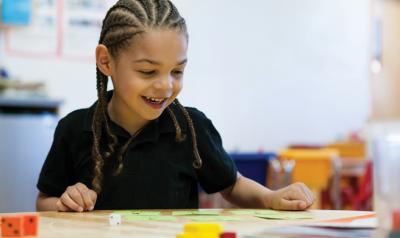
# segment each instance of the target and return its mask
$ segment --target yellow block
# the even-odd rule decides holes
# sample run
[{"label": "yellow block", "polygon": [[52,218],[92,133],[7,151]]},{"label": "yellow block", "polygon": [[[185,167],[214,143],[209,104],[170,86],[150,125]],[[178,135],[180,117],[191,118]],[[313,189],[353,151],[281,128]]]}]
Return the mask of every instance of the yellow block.
[{"label": "yellow block", "polygon": [[184,225],[184,235],[185,233],[202,234],[215,234],[219,235],[223,230],[221,225],[217,223],[188,223]]},{"label": "yellow block", "polygon": [[218,234],[216,233],[181,233],[183,234],[179,234],[175,237],[178,238],[219,238],[219,232]]}]

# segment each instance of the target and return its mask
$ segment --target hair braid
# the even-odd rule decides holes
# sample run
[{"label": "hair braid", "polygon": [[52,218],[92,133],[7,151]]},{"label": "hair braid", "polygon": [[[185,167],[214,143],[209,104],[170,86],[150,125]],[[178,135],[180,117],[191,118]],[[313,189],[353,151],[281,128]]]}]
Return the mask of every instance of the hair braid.
[{"label": "hair braid", "polygon": [[178,121],[175,115],[170,107],[167,108],[167,109],[170,116],[173,121],[174,125],[176,129],[176,135],[175,139],[177,142],[181,142],[184,141],[186,136],[182,134],[182,131]]},{"label": "hair braid", "polygon": [[190,116],[188,112],[185,108],[179,101],[178,99],[175,99],[175,103],[176,103],[183,113],[188,123],[188,127],[189,127],[192,138],[192,143],[195,159],[193,162],[193,164],[194,168],[199,169],[202,167],[202,160],[199,153],[197,145],[197,141],[195,129],[193,121]]}]

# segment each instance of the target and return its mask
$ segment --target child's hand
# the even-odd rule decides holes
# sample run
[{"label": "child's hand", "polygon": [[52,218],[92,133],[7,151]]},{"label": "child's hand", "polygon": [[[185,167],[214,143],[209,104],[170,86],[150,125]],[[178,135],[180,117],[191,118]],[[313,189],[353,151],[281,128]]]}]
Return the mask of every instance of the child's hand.
[{"label": "child's hand", "polygon": [[80,212],[93,210],[96,202],[97,196],[96,192],[87,188],[87,186],[81,183],[78,183],[72,186],[69,186],[59,199],[56,204],[58,211],[75,211]]},{"label": "child's hand", "polygon": [[270,202],[272,209],[281,210],[304,210],[311,206],[315,202],[315,197],[306,185],[302,183],[295,183],[288,186],[278,190],[272,192],[272,194]]}]

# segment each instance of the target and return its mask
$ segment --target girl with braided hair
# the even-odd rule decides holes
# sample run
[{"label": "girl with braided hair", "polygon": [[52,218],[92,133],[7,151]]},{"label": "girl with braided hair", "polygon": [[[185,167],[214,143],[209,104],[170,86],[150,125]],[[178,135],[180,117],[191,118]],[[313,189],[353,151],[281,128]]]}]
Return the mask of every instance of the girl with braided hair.
[{"label": "girl with braided hair", "polygon": [[[221,138],[209,119],[197,109],[182,106],[176,98],[182,88],[182,79],[187,60],[188,36],[185,21],[170,0],[121,0],[111,7],[104,18],[99,43],[96,49],[97,90],[98,100],[89,108],[74,111],[59,121],[54,136],[54,141],[41,171],[37,185],[39,192],[37,203],[37,210],[77,211],[81,212],[96,209],[161,209],[198,208],[198,183],[208,193],[221,192],[224,198],[239,206],[293,210],[304,210],[313,204],[314,196],[304,184],[297,183],[276,191],[272,191],[239,174],[233,162],[223,148]],[[108,79],[112,80],[113,90],[107,91]]]}]

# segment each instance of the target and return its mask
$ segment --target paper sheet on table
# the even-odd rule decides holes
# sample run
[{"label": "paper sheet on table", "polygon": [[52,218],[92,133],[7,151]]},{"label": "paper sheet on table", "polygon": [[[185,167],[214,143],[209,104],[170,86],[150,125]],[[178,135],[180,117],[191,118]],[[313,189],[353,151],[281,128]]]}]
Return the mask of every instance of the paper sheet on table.
[{"label": "paper sheet on table", "polygon": [[340,228],[361,229],[373,229],[377,228],[377,219],[375,214],[370,214],[370,215],[355,217],[344,218],[342,219],[330,220],[318,222],[307,224],[306,226],[320,227],[333,228]]}]

